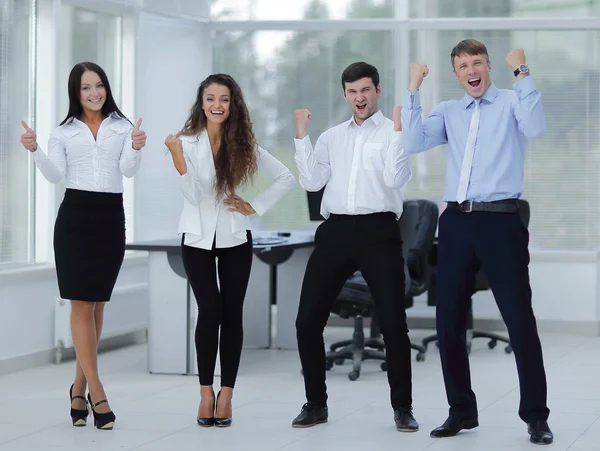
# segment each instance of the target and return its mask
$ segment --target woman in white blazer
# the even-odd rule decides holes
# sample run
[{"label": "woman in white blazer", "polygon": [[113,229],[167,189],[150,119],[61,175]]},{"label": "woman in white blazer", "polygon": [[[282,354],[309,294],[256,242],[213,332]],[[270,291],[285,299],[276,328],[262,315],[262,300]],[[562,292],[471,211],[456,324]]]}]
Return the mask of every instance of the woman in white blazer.
[{"label": "woman in white blazer", "polygon": [[[180,177],[184,203],[179,226],[182,242],[183,263],[198,305],[198,317],[195,336],[201,399],[196,422],[201,426],[230,426],[232,415],[231,401],[241,355],[243,339],[243,304],[249,279],[252,261],[252,240],[249,217],[254,214],[263,215],[295,185],[295,179],[286,167],[256,143],[248,111],[240,87],[228,74],[213,74],[200,84],[191,113],[182,130],[176,135],[169,135],[165,141]],[[237,195],[236,190],[253,179],[258,170],[273,178],[272,185],[249,202]],[[213,378],[218,347],[220,351],[221,375],[221,389],[215,398],[213,387]]]}]

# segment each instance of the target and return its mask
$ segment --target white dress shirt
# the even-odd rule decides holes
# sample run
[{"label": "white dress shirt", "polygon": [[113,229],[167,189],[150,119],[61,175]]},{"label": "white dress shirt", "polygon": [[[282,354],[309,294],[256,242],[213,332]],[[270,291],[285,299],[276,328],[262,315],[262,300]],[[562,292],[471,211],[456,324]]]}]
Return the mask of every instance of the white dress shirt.
[{"label": "white dress shirt", "polygon": [[[216,174],[213,155],[208,135],[205,131],[198,135],[192,136],[181,136],[184,157],[188,171],[180,177],[184,203],[179,225],[179,234],[185,233],[184,245],[208,250],[212,249],[213,242],[216,238],[216,247],[223,248],[236,246],[247,242],[247,232],[250,228],[250,222],[247,216],[237,212],[231,212],[223,203],[223,199],[217,201],[214,185]],[[277,203],[295,185],[295,178],[285,166],[261,147],[256,146],[258,170],[267,174],[273,179],[273,184],[249,202],[258,215],[262,215]]]},{"label": "white dress shirt", "polygon": [[129,121],[113,113],[103,120],[98,130],[96,140],[87,125],[81,121],[75,118],[54,130],[49,138],[48,155],[39,147],[32,155],[39,170],[50,183],[57,183],[66,178],[65,188],[89,191],[115,193],[123,193],[123,176],[132,177],[139,168],[141,160],[141,152],[133,149],[131,135],[133,127]]},{"label": "white dress shirt", "polygon": [[401,188],[405,186],[412,176],[409,156],[402,148],[402,132],[396,132],[392,121],[386,118],[379,111],[358,126],[353,118],[324,132],[318,139],[314,149],[308,136],[294,140],[296,149],[295,158],[299,170],[301,186],[308,191],[318,191],[326,185],[321,204],[321,213],[326,219],[331,214],[361,215],[382,212],[394,212],[399,218],[402,212],[403,200]]}]

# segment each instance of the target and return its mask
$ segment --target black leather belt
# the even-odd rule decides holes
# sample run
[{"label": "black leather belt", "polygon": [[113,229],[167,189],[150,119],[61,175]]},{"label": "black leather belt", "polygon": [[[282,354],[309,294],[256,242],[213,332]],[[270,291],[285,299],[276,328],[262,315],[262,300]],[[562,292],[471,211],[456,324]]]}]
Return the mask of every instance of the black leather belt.
[{"label": "black leather belt", "polygon": [[502,200],[490,202],[480,202],[466,201],[459,204],[458,202],[447,202],[448,207],[457,209],[465,213],[476,212],[487,212],[510,213],[518,212],[519,207],[519,203],[518,199],[505,199],[507,200]]}]

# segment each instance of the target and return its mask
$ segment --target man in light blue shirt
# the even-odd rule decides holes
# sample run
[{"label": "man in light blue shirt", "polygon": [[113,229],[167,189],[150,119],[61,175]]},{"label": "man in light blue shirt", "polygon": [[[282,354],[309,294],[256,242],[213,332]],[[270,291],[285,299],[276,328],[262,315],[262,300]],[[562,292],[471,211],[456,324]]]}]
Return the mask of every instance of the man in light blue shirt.
[{"label": "man in light blue shirt", "polygon": [[519,198],[522,193],[526,139],[539,137],[545,130],[545,119],[539,93],[525,63],[525,55],[523,49],[515,49],[508,54],[506,61],[517,80],[512,90],[498,89],[490,80],[491,65],[485,44],[475,40],[464,40],[454,47],[451,56],[454,74],[466,93],[462,99],[441,102],[423,122],[419,89],[429,70],[426,65],[411,64],[409,83],[402,112],[403,146],[408,153],[418,153],[446,143],[448,152],[444,200],[449,204],[439,220],[437,320],[438,341],[447,395],[450,408],[448,420],[430,433],[435,438],[454,436],[463,429],[471,429],[479,425],[476,399],[471,387],[466,339],[466,320],[475,284],[475,276],[479,269],[484,270],[508,330],[518,369],[521,397],[519,415],[527,424],[531,443],[548,444],[553,441],[553,435],[548,426],[547,387],[541,347],[532,306],[528,269],[529,259],[527,230],[519,216]]}]

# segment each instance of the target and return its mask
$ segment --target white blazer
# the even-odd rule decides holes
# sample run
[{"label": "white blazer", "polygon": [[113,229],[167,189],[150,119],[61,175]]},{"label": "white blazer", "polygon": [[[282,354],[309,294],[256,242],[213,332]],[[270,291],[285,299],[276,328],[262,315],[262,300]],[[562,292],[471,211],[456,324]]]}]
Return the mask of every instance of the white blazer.
[{"label": "white blazer", "polygon": [[[214,185],[216,174],[212,152],[207,132],[203,131],[198,135],[180,137],[188,172],[180,177],[182,191],[184,202],[178,230],[179,234],[188,234],[194,238],[190,241],[186,235],[186,244],[205,249],[211,249],[215,233],[217,237],[217,247],[230,247],[247,242],[247,230],[251,229],[248,216],[235,212],[229,212],[221,200],[217,200]],[[262,215],[275,205],[295,184],[295,179],[287,167],[258,145],[256,146],[258,170],[270,176],[274,183],[249,202],[258,215]]]}]

